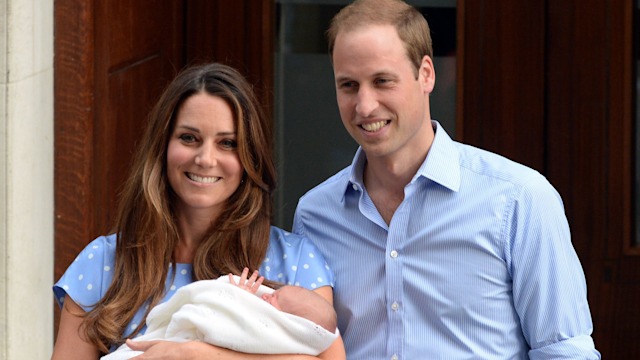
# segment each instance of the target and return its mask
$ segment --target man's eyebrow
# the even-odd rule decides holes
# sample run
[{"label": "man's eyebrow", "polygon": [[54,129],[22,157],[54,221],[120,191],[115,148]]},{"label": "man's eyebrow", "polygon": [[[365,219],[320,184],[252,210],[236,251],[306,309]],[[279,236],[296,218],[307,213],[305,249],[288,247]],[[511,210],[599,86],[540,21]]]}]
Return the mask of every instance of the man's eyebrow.
[{"label": "man's eyebrow", "polygon": [[390,71],[381,71],[374,73],[372,77],[374,78],[383,77],[389,77],[396,78],[397,76],[394,72]]},{"label": "man's eyebrow", "polygon": [[[395,78],[394,79],[398,77],[395,72],[384,70],[383,71],[379,71],[369,76],[369,78],[374,79],[382,77],[393,78]],[[339,83],[343,82],[354,81],[351,77],[347,76],[337,76],[336,78],[336,82]]]},{"label": "man's eyebrow", "polygon": [[352,79],[350,77],[346,76],[339,76],[337,77],[336,78],[336,82],[341,83],[339,82],[352,81]]}]

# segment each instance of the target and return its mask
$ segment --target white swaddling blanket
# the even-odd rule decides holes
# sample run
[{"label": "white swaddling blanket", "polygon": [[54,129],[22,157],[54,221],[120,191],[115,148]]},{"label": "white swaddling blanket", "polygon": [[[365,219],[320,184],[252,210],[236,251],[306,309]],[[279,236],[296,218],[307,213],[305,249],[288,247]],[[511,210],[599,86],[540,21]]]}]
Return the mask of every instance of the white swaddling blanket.
[{"label": "white swaddling blanket", "polygon": [[[301,354],[316,355],[327,349],[338,336],[338,329],[334,334],[306,319],[280,311],[259,297],[265,293],[271,293],[275,290],[262,285],[255,295],[230,283],[227,275],[215,280],[201,280],[182,287],[166,302],[158,305],[152,309],[147,318],[147,330],[145,334],[134,339],[134,341],[159,339],[180,342],[196,340],[240,352],[262,354]],[[100,360],[112,360],[129,359],[143,352],[134,351],[124,344],[111,354],[103,356]]]}]

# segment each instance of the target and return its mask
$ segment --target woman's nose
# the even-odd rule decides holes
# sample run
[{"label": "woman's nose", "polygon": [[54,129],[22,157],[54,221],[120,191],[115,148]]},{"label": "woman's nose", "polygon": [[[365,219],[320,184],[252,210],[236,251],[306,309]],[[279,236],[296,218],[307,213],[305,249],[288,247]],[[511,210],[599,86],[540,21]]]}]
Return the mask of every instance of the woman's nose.
[{"label": "woman's nose", "polygon": [[213,167],[216,163],[216,155],[215,146],[207,144],[203,144],[199,149],[196,155],[195,161],[196,165],[203,167]]}]

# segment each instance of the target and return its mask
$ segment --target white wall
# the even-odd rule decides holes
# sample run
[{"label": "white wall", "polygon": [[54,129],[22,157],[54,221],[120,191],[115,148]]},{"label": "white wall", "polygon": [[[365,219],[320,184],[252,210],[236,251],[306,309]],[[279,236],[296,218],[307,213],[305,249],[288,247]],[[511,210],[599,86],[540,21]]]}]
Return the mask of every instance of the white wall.
[{"label": "white wall", "polygon": [[53,222],[54,218],[53,191],[53,1],[29,0],[0,0],[0,360],[45,359],[50,357],[53,339],[52,286],[53,281]]}]

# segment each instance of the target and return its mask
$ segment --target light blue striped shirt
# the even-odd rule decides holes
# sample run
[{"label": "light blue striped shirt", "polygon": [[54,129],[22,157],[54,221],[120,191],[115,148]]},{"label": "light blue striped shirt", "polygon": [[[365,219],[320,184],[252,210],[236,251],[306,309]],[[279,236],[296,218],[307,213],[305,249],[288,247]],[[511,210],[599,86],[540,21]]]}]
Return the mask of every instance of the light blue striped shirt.
[{"label": "light blue striped shirt", "polygon": [[587,300],[584,273],[570,239],[570,233],[560,196],[545,178],[535,171],[495,154],[453,141],[435,120],[436,136],[426,159],[405,190],[405,197],[387,226],[363,186],[362,174],[366,160],[365,154],[359,149],[352,164],[310,191],[300,199],[294,221],[294,231],[314,241],[335,273],[335,305],[349,360],[402,359],[600,359],[591,337],[592,322]]}]

